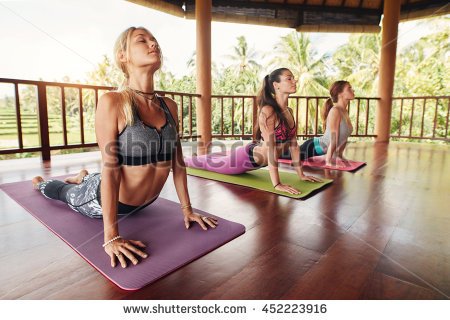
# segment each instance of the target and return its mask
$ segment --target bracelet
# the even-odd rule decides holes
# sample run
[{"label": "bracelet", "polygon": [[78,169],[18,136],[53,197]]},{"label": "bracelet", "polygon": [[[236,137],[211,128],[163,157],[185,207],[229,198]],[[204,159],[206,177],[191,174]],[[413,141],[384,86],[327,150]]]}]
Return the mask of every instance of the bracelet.
[{"label": "bracelet", "polygon": [[117,236],[109,240],[102,245],[103,247],[104,248],[111,243],[117,240],[122,238],[121,236]]},{"label": "bracelet", "polygon": [[181,209],[191,208],[191,204],[186,204],[188,205],[183,205],[182,204]]},{"label": "bracelet", "polygon": [[281,182],[277,183],[277,184],[273,186],[275,188],[282,183]]}]

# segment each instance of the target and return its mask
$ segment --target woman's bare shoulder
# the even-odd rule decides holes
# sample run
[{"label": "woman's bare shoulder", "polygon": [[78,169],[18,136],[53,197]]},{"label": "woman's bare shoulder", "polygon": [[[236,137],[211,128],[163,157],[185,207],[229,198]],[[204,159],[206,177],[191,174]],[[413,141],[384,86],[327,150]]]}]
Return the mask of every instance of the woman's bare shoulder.
[{"label": "woman's bare shoulder", "polygon": [[261,107],[261,112],[259,112],[267,117],[271,117],[275,112],[274,108],[273,107],[269,105],[266,105]]},{"label": "woman's bare shoulder", "polygon": [[103,105],[113,107],[121,104],[123,100],[123,95],[119,92],[114,91],[111,91],[107,92],[101,96],[100,97],[98,102],[99,106],[100,104]]},{"label": "woman's bare shoulder", "polygon": [[176,102],[172,99],[164,96],[165,97],[162,97],[163,100],[169,109],[174,118],[176,119],[177,115],[178,107]]}]

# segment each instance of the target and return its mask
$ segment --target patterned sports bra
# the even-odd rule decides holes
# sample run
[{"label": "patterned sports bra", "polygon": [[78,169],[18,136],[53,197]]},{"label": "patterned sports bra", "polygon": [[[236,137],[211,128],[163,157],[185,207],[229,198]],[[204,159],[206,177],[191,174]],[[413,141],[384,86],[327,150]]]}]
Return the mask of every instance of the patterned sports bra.
[{"label": "patterned sports bra", "polygon": [[[294,123],[292,128],[288,128],[284,123],[284,122],[280,121],[278,125],[275,127],[274,131],[275,135],[276,143],[284,143],[295,137],[297,132],[297,127],[294,119]],[[293,120],[294,118],[291,109],[287,108],[292,116]]]}]

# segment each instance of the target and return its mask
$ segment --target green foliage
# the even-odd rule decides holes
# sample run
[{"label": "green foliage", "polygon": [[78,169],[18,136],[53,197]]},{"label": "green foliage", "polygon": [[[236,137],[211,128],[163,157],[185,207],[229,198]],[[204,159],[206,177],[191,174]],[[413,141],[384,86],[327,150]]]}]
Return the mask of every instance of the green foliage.
[{"label": "green foliage", "polygon": [[[377,96],[380,44],[380,35],[355,34],[350,36],[348,42],[335,50],[332,54],[318,55],[308,35],[294,31],[283,37],[271,52],[256,52],[249,44],[244,36],[237,37],[235,45],[227,56],[229,64],[220,66],[212,65],[212,90],[214,95],[256,95],[262,82],[262,57],[269,55],[271,59],[268,68],[288,67],[299,80],[297,95],[308,96],[327,96],[329,86],[334,80],[343,79],[350,81],[358,97]],[[448,96],[450,85],[450,18],[446,16],[436,19],[424,20],[422,24],[436,31],[415,41],[409,46],[398,52],[396,66],[394,96]],[[392,134],[408,135],[410,129],[413,134],[435,135],[444,138],[448,112],[448,99],[435,99],[426,101],[419,100],[413,105],[411,100],[405,100],[402,106],[400,100],[393,101]],[[232,132],[250,134],[252,130],[253,100],[249,98],[224,99],[214,98],[212,102],[212,128],[214,134],[223,133],[228,134]],[[78,89],[64,88],[64,101],[69,143],[80,143],[80,110],[83,110],[84,128],[87,142],[95,141],[94,125],[95,109],[94,89],[83,89],[81,96]],[[39,145],[37,110],[37,87],[32,85],[19,85],[19,95],[24,143],[26,147]],[[188,62],[189,70],[187,75],[177,77],[163,68],[155,77],[157,90],[190,93],[196,93],[195,56],[195,51]],[[17,126],[14,96],[6,95],[0,99],[0,148],[17,147]],[[52,145],[63,143],[62,92],[60,87],[47,87],[50,140]],[[106,54],[93,71],[87,75],[87,83],[117,87],[123,82],[122,72],[116,68]],[[307,129],[311,133],[319,107],[324,100],[310,99],[307,107],[305,99],[290,99],[290,105],[299,115],[299,133]],[[369,132],[373,132],[375,107],[372,102],[369,109],[365,100],[361,100],[359,114],[359,132],[362,133],[365,114],[369,112]],[[189,100],[184,98],[182,105],[179,96],[175,96],[184,125],[183,134],[189,134]],[[193,134],[196,134],[196,98],[192,102]],[[352,103],[350,116],[356,123],[356,103]],[[305,111],[309,107],[308,124],[305,123]],[[64,77],[63,82],[70,82],[70,78]],[[243,112],[245,121],[242,130],[242,116]],[[222,118],[221,104],[224,108]]]},{"label": "green foliage", "polygon": [[338,48],[332,56],[332,63],[337,74],[337,79],[344,79],[350,82],[355,91],[358,96],[377,96],[377,89],[379,68],[380,50],[381,38],[380,34],[355,34],[350,36],[348,43]]},{"label": "green foliage", "polygon": [[94,70],[88,74],[88,83],[96,85],[119,87],[122,83],[124,79],[123,73],[114,64],[107,55],[103,55],[103,61],[99,62]]},{"label": "green foliage", "polygon": [[[397,59],[396,76],[394,94],[400,96],[449,95],[450,85],[450,24],[448,23],[438,29],[439,31],[428,36],[421,38],[406,48],[399,54]],[[450,22],[450,18],[446,21]]]},{"label": "green foliage", "polygon": [[281,67],[286,67],[290,69],[299,80],[298,85],[297,95],[308,96],[318,96],[327,95],[328,90],[326,61],[329,57],[326,55],[319,57],[308,36],[303,33],[294,32],[282,37],[281,41],[276,45],[273,54],[274,57],[270,63],[273,69]]},{"label": "green foliage", "polygon": [[[394,93],[395,96],[448,96],[450,92],[450,45],[450,18],[444,17],[430,22],[433,28],[438,31],[427,36],[421,38],[399,52],[397,59]],[[393,101],[393,120],[391,124],[391,134],[409,135],[410,130],[413,135],[432,136],[434,129],[436,137],[445,138],[446,124],[448,113],[448,99],[416,100],[414,104],[410,99],[403,101],[403,106],[400,101]],[[400,111],[405,115],[400,123]],[[424,119],[422,125],[422,116]]]}]

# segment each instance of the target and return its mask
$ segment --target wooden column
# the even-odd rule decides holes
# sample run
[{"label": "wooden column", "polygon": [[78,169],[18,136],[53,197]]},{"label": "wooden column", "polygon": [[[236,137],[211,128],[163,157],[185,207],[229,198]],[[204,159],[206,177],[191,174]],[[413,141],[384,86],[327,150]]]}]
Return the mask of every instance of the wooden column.
[{"label": "wooden column", "polygon": [[51,161],[50,144],[49,137],[48,114],[47,106],[46,89],[46,85],[41,83],[37,87],[38,103],[38,114],[39,128],[40,140],[42,149],[41,154],[41,158],[43,162]]},{"label": "wooden column", "polygon": [[379,73],[379,95],[380,99],[376,113],[376,120],[375,131],[377,135],[376,142],[389,142],[392,107],[392,98],[394,86],[395,68],[398,28],[401,2],[400,0],[384,0],[384,10],[382,24],[382,38],[380,62]]},{"label": "wooden column", "polygon": [[211,141],[211,92],[212,88],[211,69],[211,16],[212,0],[196,0],[195,3],[196,27],[196,59],[197,81],[197,93],[201,95],[197,100],[196,112],[197,118],[197,124],[198,132],[201,136],[199,140],[198,151],[197,149],[199,155],[206,154]]}]

